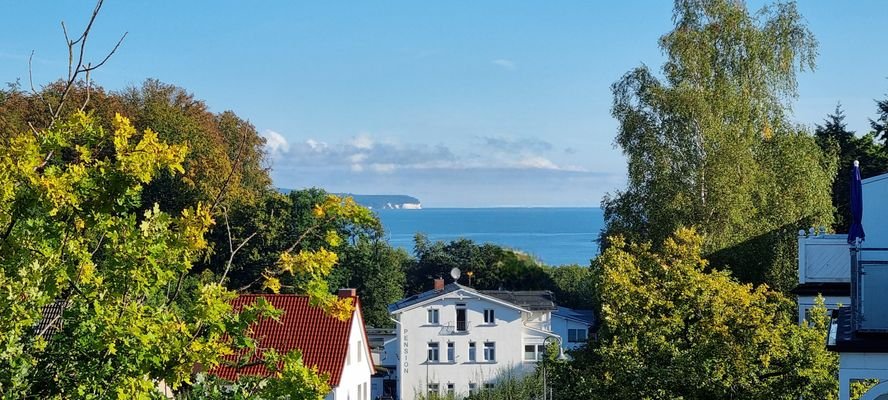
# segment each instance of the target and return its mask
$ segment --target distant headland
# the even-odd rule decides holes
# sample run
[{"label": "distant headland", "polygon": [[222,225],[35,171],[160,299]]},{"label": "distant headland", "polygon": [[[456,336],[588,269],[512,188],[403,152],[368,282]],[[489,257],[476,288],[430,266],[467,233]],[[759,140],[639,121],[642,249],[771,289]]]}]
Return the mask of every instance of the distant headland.
[{"label": "distant headland", "polygon": [[[359,204],[370,209],[392,209],[415,210],[422,209],[421,201],[414,197],[406,195],[370,195],[346,193],[333,193],[338,196],[347,196],[351,197]],[[293,189],[283,188],[277,188],[280,192],[285,194],[293,191]]]},{"label": "distant headland", "polygon": [[406,195],[368,195],[345,193],[337,193],[337,195],[344,196],[351,196],[359,204],[371,209],[396,209],[417,210],[422,208],[420,200],[414,197]]}]

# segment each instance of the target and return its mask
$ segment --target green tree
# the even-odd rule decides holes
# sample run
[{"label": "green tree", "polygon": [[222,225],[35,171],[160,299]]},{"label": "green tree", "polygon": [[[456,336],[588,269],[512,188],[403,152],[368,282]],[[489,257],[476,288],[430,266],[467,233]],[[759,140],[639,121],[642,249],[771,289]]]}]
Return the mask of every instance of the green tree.
[{"label": "green tree", "polygon": [[888,99],[884,100],[876,101],[877,111],[878,117],[874,120],[870,119],[871,126],[874,131],[875,137],[883,141],[883,149],[888,148]]},{"label": "green tree", "polygon": [[810,323],[798,326],[788,298],[765,287],[738,283],[725,272],[709,272],[708,262],[702,257],[703,239],[691,229],[681,229],[655,250],[651,244],[628,244],[620,237],[611,238],[611,244],[598,259],[596,278],[601,311],[599,337],[574,355],[574,359],[556,367],[556,387],[560,388],[560,398],[621,399],[822,399],[837,397],[837,358],[824,347],[829,319],[822,304],[814,310]]},{"label": "green tree", "polygon": [[459,281],[468,284],[471,273],[471,286],[478,289],[491,290],[501,289],[508,290],[544,290],[551,289],[553,285],[543,265],[532,257],[525,254],[490,243],[478,244],[468,239],[459,239],[448,242],[439,241],[431,242],[422,234],[417,234],[415,238],[415,262],[409,265],[407,272],[407,285],[409,293],[419,293],[430,289],[432,280],[439,277],[449,279],[451,268],[459,268],[464,275]]},{"label": "green tree", "polygon": [[[207,248],[206,231],[214,222],[208,208],[198,202],[174,217],[156,207],[142,213],[140,195],[143,187],[162,171],[181,173],[188,147],[164,144],[152,130],[138,132],[125,117],[116,116],[114,132],[107,131],[84,113],[77,113],[53,123],[51,129],[6,136],[0,159],[0,224],[3,234],[0,244],[0,288],[9,295],[0,299],[0,394],[6,398],[147,398],[159,395],[154,386],[162,380],[175,389],[189,384],[195,366],[215,367],[233,348],[253,346],[245,337],[248,324],[263,316],[274,316],[274,310],[264,301],[235,314],[228,302],[236,295],[215,282],[199,282],[183,286],[181,280]],[[291,371],[307,371],[296,354],[268,362]],[[323,381],[290,380],[294,389],[325,391]],[[50,304],[63,312],[35,329]],[[349,305],[331,305],[333,312]],[[318,384],[312,389],[302,384],[308,382]]]},{"label": "green tree", "polygon": [[[705,235],[704,253],[709,254],[744,245],[753,237],[770,237],[753,248],[727,252],[713,266],[731,266],[742,280],[767,283],[784,291],[793,285],[794,258],[784,257],[791,254],[792,238],[800,227],[831,223],[832,209],[828,191],[835,173],[835,159],[825,156],[810,136],[788,122],[789,103],[796,95],[796,73],[814,67],[816,42],[793,3],[777,3],[751,15],[743,3],[729,0],[676,1],[674,13],[675,29],[660,38],[660,45],[667,58],[662,68],[662,80],[645,66],[630,71],[613,85],[614,101],[612,112],[621,125],[616,141],[628,159],[628,188],[603,198],[606,226],[602,239],[614,234],[659,244],[680,226],[697,226]],[[776,247],[767,241],[782,243]]]},{"label": "green tree", "polygon": [[360,296],[364,320],[367,325],[375,327],[391,327],[393,324],[387,306],[405,297],[404,287],[406,282],[405,268],[412,260],[409,254],[402,249],[395,249],[384,241],[377,238],[360,237],[356,239],[356,243],[345,247],[342,252],[342,257],[330,280],[332,285],[337,283],[339,287],[346,287],[355,288]]},{"label": "green tree", "polygon": [[576,265],[567,265],[558,267],[547,267],[546,271],[552,284],[551,289],[555,295],[558,305],[574,308],[583,309],[596,309],[594,286],[594,276],[592,268]]},{"label": "green tree", "polygon": [[859,138],[852,132],[848,130],[844,122],[845,116],[840,105],[836,105],[835,113],[828,115],[823,125],[816,125],[815,136],[818,144],[826,154],[836,154],[838,158],[838,172],[832,184],[832,202],[835,209],[833,229],[837,232],[848,232],[851,218],[849,204],[851,172],[854,160],[860,161],[861,174],[864,179],[888,171],[888,154],[882,151],[875,139],[876,132],[869,133]]}]

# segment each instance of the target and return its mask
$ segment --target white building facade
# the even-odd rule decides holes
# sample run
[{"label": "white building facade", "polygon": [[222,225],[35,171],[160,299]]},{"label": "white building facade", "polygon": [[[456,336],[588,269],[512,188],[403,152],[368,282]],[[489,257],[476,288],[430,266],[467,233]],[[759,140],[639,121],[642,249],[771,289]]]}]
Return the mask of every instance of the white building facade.
[{"label": "white building facade", "polygon": [[506,374],[521,375],[533,370],[545,352],[546,344],[554,341],[562,344],[563,349],[575,348],[586,342],[594,322],[590,312],[574,310],[556,306],[550,292],[537,291],[531,292],[480,291],[454,283],[444,285],[443,280],[436,280],[436,289],[405,299],[391,306],[390,311],[397,322],[398,388],[395,399],[411,400],[422,394],[427,397],[431,395],[463,397],[473,392],[494,386],[498,378]]},{"label": "white building facade", "polygon": [[[800,287],[807,283],[823,284],[827,286],[848,282],[848,295],[824,295],[828,307],[843,305],[833,311],[827,346],[831,350],[839,353],[839,400],[850,400],[850,386],[854,381],[875,380],[881,382],[868,390],[861,398],[868,400],[888,400],[888,229],[888,174],[862,180],[863,213],[862,224],[866,233],[866,240],[860,246],[847,244],[847,235],[826,235],[821,232],[810,232],[800,239],[799,260]],[[813,297],[799,294],[800,317],[813,301]]]}]

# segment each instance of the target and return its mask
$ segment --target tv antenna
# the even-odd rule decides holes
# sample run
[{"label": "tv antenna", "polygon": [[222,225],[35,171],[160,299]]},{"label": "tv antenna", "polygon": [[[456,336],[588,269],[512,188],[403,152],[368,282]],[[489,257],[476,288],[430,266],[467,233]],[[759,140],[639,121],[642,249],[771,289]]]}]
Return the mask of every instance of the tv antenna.
[{"label": "tv antenna", "polygon": [[451,269],[450,274],[454,281],[457,281],[461,275],[461,272],[459,268],[454,267],[454,268]]}]

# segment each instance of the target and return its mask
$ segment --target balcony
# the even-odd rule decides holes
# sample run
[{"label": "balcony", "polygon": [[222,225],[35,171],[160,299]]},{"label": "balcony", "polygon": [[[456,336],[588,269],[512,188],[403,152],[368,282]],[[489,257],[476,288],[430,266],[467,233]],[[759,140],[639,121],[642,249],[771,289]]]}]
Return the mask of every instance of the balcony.
[{"label": "balcony", "polygon": [[851,281],[851,258],[849,252],[850,247],[847,242],[847,234],[826,234],[823,230],[819,231],[812,228],[809,232],[799,231],[798,243],[799,284],[804,285],[836,283],[847,283]]},{"label": "balcony", "polygon": [[852,326],[859,332],[881,332],[888,333],[888,280],[888,248],[861,248],[851,250],[851,260],[853,268],[851,276],[852,318]]}]

